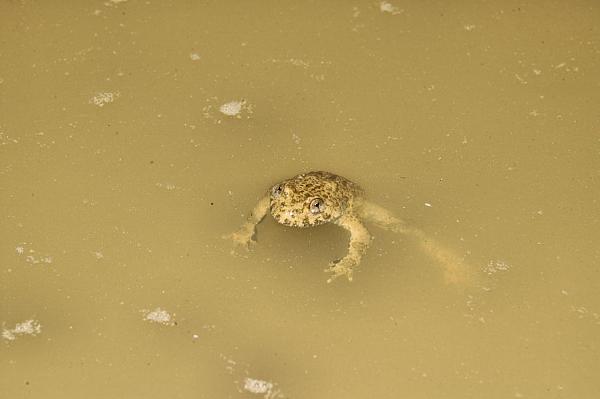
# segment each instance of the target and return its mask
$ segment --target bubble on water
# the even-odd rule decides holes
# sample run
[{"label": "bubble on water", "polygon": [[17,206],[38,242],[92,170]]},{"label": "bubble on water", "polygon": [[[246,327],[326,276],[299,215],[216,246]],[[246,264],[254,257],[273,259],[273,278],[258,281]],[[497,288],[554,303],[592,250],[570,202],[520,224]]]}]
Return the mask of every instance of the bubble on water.
[{"label": "bubble on water", "polygon": [[172,183],[167,182],[163,183],[159,182],[155,184],[157,187],[162,188],[168,191],[172,191],[178,189],[180,189],[180,187]]},{"label": "bubble on water", "polygon": [[284,397],[280,391],[274,383],[268,381],[246,377],[244,380],[244,390],[256,394],[263,395],[263,398],[267,399],[271,399],[282,398]]},{"label": "bubble on water", "polygon": [[260,394],[264,393],[268,393],[273,387],[272,383],[267,381],[250,378],[249,377],[244,380],[244,389],[249,392]]},{"label": "bubble on water", "polygon": [[144,320],[160,324],[167,325],[174,325],[173,316],[167,311],[159,307],[151,311],[142,311],[145,313]]},{"label": "bubble on water", "polygon": [[16,247],[15,250],[18,255],[24,256],[24,260],[28,263],[33,264],[49,264],[53,263],[53,256],[46,254],[38,254],[35,250],[30,247],[32,243],[22,243]]},{"label": "bubble on water", "polygon": [[244,107],[246,102],[245,100],[240,100],[242,101],[232,101],[221,105],[219,109],[221,113],[222,113],[229,116],[238,116]]},{"label": "bubble on water", "polygon": [[493,274],[499,272],[503,272],[508,271],[511,267],[507,262],[500,260],[490,260],[487,265],[483,266],[483,271],[488,274]]},{"label": "bubble on water", "polygon": [[397,9],[399,8],[386,1],[381,1],[380,4],[380,11],[384,13],[390,13],[393,15],[401,14],[404,11],[401,9]]},{"label": "bubble on water", "polygon": [[221,124],[223,121],[223,114],[226,118],[245,119],[251,119],[254,112],[254,104],[248,103],[246,99],[233,100],[226,102],[224,102],[216,97],[211,97],[206,99],[207,104],[202,109],[202,114],[206,119],[211,120],[216,124]]},{"label": "bubble on water", "polygon": [[107,104],[114,102],[120,95],[119,91],[114,93],[112,92],[99,92],[91,98],[90,97],[89,103],[101,107],[105,106]]},{"label": "bubble on water", "polygon": [[20,323],[17,323],[14,328],[11,329],[3,328],[2,333],[3,338],[10,341],[14,341],[18,336],[25,335],[32,335],[34,336],[41,333],[41,324],[36,320],[31,319]]}]

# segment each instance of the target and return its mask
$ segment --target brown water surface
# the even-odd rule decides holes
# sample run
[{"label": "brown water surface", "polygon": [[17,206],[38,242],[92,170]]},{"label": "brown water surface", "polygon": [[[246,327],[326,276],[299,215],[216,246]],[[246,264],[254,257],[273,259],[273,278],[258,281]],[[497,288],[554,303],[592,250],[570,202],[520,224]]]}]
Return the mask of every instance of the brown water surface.
[{"label": "brown water surface", "polygon": [[[598,398],[600,391],[600,9],[597,1],[372,1],[90,1],[40,2],[0,1],[0,395],[9,398]],[[285,228],[267,217],[258,227],[258,244],[249,252],[232,252],[232,243],[220,237],[238,228],[265,190],[277,181],[310,170],[329,170],[359,183],[372,201],[406,220],[420,235],[404,235],[367,226],[375,238],[351,284],[341,278],[328,285],[323,268],[347,249],[348,233],[332,224],[312,229]],[[448,267],[460,264],[468,278],[448,278]],[[437,257],[427,251],[444,247]]]}]

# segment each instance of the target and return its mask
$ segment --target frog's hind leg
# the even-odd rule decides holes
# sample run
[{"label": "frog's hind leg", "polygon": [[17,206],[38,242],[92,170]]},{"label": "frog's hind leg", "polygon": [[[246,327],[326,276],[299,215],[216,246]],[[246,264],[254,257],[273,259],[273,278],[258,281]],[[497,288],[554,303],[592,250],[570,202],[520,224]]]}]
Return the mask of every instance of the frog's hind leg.
[{"label": "frog's hind leg", "polygon": [[456,252],[451,250],[435,240],[429,237],[423,232],[420,230],[415,229],[412,233],[418,238],[422,249],[438,263],[442,267],[445,281],[446,283],[459,284],[473,279],[473,268],[468,265],[463,257],[459,256]]},{"label": "frog's hind leg", "polygon": [[396,217],[390,212],[384,208],[368,201],[364,201],[359,208],[359,213],[360,217],[367,221],[371,222],[384,229],[390,230],[394,232],[405,234],[416,238],[424,252],[434,259],[443,269],[445,280],[450,283],[460,283],[470,278],[469,275],[472,269],[466,265],[464,259],[454,252],[432,238],[428,236],[425,232],[417,228],[407,226],[404,221]]},{"label": "frog's hind leg", "polygon": [[358,208],[359,215],[363,220],[374,223],[376,225],[381,228],[395,232],[408,234],[412,232],[414,229],[408,227],[404,221],[396,217],[388,210],[378,205],[368,201],[363,201]]},{"label": "frog's hind leg", "polygon": [[362,257],[370,245],[371,239],[371,235],[363,224],[355,216],[343,216],[334,223],[349,231],[350,235],[350,240],[347,254],[342,259],[337,262],[331,262],[329,268],[324,271],[334,273],[327,281],[329,283],[339,276],[345,275],[352,282],[353,269],[360,263]]}]

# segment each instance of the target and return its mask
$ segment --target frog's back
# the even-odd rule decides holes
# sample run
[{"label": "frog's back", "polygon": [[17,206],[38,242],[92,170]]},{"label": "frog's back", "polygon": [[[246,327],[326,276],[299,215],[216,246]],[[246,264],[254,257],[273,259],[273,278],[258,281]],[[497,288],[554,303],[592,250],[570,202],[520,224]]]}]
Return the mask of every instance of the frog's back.
[{"label": "frog's back", "polygon": [[317,187],[322,186],[324,196],[331,197],[338,197],[341,203],[349,204],[357,197],[362,195],[363,191],[358,184],[341,176],[328,172],[318,171],[305,174],[309,181],[314,179],[317,183],[314,185]]},{"label": "frog's back", "polygon": [[314,196],[329,200],[335,201],[341,207],[345,209],[358,197],[362,196],[363,190],[355,183],[341,176],[325,171],[314,171],[298,175],[289,180],[295,181],[293,185],[299,193],[309,193]]}]

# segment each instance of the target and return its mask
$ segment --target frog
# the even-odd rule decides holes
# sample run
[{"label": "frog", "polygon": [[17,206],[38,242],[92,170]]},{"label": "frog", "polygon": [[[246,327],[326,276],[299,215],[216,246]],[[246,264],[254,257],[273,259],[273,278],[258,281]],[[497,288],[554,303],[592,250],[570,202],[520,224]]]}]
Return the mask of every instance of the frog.
[{"label": "frog", "polygon": [[257,226],[269,212],[274,220],[283,225],[299,228],[307,228],[319,226],[328,223],[332,223],[345,229],[350,235],[347,253],[342,258],[330,262],[325,271],[331,273],[331,277],[326,282],[331,282],[338,277],[345,276],[349,281],[353,280],[354,269],[358,266],[371,243],[372,236],[364,224],[365,220],[371,221],[383,227],[398,231],[402,229],[403,223],[386,210],[366,200],[363,189],[359,185],[344,177],[325,171],[312,171],[294,176],[277,183],[268,189],[255,206],[248,219],[238,231],[226,236],[242,247],[248,247],[256,243],[255,238]]},{"label": "frog", "polygon": [[224,236],[243,248],[248,249],[255,244],[257,226],[269,213],[277,223],[287,226],[306,229],[330,223],[345,229],[349,234],[348,250],[344,256],[329,263],[324,272],[330,273],[327,284],[344,275],[348,281],[353,281],[354,273],[371,244],[373,238],[364,223],[371,223],[383,229],[398,233],[408,234],[418,238],[424,248],[438,260],[449,265],[447,269],[451,270],[450,263],[461,263],[453,253],[444,249],[434,241],[427,237],[423,231],[417,228],[408,226],[405,221],[397,217],[391,212],[366,198],[364,190],[356,183],[344,177],[325,171],[312,171],[306,173],[302,173],[274,184],[261,197],[242,226],[235,232]]}]

